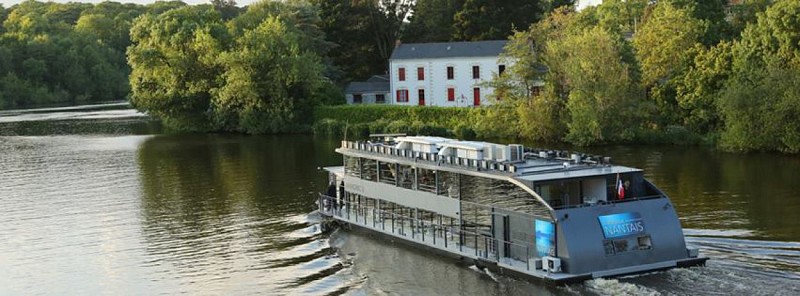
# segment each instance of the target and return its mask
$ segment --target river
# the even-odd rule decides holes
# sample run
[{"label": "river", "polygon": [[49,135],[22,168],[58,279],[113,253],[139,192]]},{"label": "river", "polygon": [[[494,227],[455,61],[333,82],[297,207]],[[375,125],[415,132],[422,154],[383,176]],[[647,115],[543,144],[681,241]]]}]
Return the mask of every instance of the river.
[{"label": "river", "polygon": [[689,245],[699,247],[704,255],[711,257],[707,265],[615,279],[598,279],[559,288],[482,271],[464,263],[360,231],[339,230],[329,235],[320,233],[314,211],[315,192],[325,189],[326,175],[318,167],[340,163],[341,158],[333,152],[339,141],[305,135],[253,136],[219,134],[166,134],[156,122],[122,104],[106,104],[85,107],[0,111],[0,295],[254,295],[638,295],[800,295],[800,157],[770,153],[730,154],[699,147],[649,146],[620,146],[591,148],[589,152],[612,156],[616,163],[645,169],[647,177],[670,195],[681,218]]}]

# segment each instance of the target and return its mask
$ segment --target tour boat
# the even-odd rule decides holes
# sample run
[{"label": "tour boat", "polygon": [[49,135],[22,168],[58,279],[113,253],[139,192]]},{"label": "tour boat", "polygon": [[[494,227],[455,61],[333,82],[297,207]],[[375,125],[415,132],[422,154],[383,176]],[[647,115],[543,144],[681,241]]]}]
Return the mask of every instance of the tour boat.
[{"label": "tour boat", "polygon": [[610,157],[543,149],[531,149],[518,145],[508,145],[434,137],[384,134],[371,136],[371,141],[343,141],[336,151],[343,156],[343,166],[325,167],[330,174],[328,191],[319,195],[318,204],[325,228],[334,224],[355,226],[411,243],[426,250],[447,254],[473,262],[479,267],[560,284],[596,278],[626,275],[704,264],[708,258],[700,256],[697,249],[687,247],[678,216],[668,196],[645,178],[642,170],[613,164]]}]

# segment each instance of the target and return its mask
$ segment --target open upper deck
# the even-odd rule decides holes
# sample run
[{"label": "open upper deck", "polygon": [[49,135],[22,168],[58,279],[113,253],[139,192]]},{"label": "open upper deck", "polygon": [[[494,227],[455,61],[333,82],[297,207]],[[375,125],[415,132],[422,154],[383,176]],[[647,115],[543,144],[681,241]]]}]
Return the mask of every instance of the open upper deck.
[{"label": "open upper deck", "polygon": [[448,138],[416,136],[410,137],[392,134],[390,135],[381,135],[377,141],[356,142],[342,141],[342,146],[337,151],[345,155],[378,158],[389,158],[401,163],[412,163],[443,168],[452,171],[461,171],[493,178],[504,178],[511,177],[526,183],[531,183],[551,180],[568,179],[641,172],[639,169],[611,164],[610,157],[541,149],[527,149],[521,145],[504,145],[485,142],[463,141]]}]

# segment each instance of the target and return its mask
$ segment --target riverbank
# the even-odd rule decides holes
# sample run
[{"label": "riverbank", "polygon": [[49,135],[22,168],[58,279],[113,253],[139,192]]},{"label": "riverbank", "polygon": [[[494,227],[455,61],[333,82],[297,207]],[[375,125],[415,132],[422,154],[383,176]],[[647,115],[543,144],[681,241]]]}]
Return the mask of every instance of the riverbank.
[{"label": "riverbank", "polygon": [[[542,142],[541,139],[526,137],[523,128],[526,119],[515,117],[501,106],[493,106],[477,108],[417,106],[363,105],[340,105],[336,106],[315,106],[312,131],[318,135],[339,137],[345,135],[350,138],[364,138],[373,133],[405,133],[411,135],[423,135],[453,137],[470,140],[482,140],[511,139],[522,142]],[[716,146],[718,136],[696,134],[681,126],[668,126],[661,128],[639,128],[624,140],[602,142],[597,145],[622,144],[658,144],[708,146]],[[565,144],[574,145],[579,144],[564,140],[550,144]]]}]

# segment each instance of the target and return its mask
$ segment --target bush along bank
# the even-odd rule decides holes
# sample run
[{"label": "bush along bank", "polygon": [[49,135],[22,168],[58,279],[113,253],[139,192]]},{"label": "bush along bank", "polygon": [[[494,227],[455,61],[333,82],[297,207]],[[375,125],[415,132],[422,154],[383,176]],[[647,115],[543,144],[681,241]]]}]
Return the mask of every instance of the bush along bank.
[{"label": "bush along bank", "polygon": [[366,138],[369,134],[386,133],[404,133],[410,135],[426,135],[431,136],[454,137],[465,139],[475,139],[479,136],[475,129],[482,111],[476,108],[432,107],[373,105],[340,105],[338,106],[319,106],[314,109],[314,121],[313,130],[315,134],[329,136],[346,136],[350,138]]},{"label": "bush along bank", "polygon": [[[366,139],[370,134],[387,133],[403,133],[410,135],[453,137],[465,140],[490,140],[501,139],[526,142],[549,142],[527,136],[522,128],[525,124],[519,117],[511,116],[515,112],[504,112],[502,106],[490,106],[478,108],[414,106],[367,105],[340,105],[336,106],[317,106],[314,110],[313,131],[315,135]],[[593,144],[661,144],[684,145],[714,145],[716,141],[714,135],[702,136],[691,132],[680,126],[667,126],[663,128],[636,129],[628,140]],[[578,145],[567,139],[554,142]]]}]

